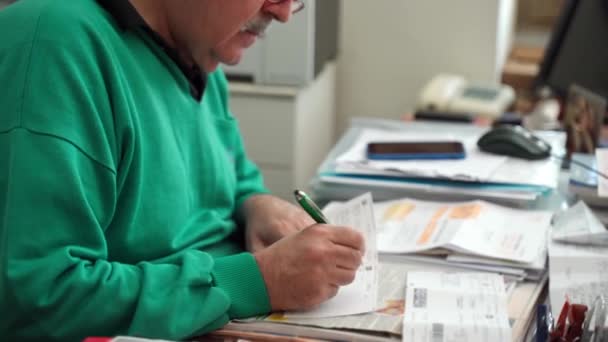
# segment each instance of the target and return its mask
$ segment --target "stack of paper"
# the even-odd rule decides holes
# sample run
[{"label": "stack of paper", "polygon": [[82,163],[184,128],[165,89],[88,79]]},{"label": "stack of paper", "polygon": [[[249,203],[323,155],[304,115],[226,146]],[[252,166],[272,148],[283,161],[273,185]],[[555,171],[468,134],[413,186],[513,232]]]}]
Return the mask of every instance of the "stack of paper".
[{"label": "stack of paper", "polygon": [[546,244],[552,215],[550,211],[534,211],[508,208],[482,201],[456,202],[434,202],[406,199],[375,203],[375,209],[378,233],[378,251],[383,254],[399,255],[408,259],[417,258],[421,260],[443,262],[465,268],[498,273],[515,278],[539,279],[545,271],[547,253]]},{"label": "stack of paper", "polygon": [[[366,191],[371,191],[376,200],[386,200],[408,196],[423,199],[447,199],[451,200],[476,199],[483,199],[513,204],[527,204],[557,188],[560,165],[560,160],[551,158],[538,161],[532,161],[489,154],[479,150],[476,143],[480,136],[487,132],[488,128],[457,124],[418,122],[407,122],[373,119],[354,119],[351,126],[326,159],[312,185],[316,198],[323,200],[344,200]],[[464,160],[404,161],[374,161],[366,159],[366,147],[369,142],[390,141],[428,141],[431,140],[452,140],[461,141],[465,147],[467,156]],[[562,155],[564,151],[565,135],[560,132],[537,132],[537,134],[549,142],[553,148],[552,154]]]},{"label": "stack of paper", "polygon": [[549,245],[550,287],[550,297],[554,318],[557,314],[567,296],[572,303],[578,303],[587,305],[591,307],[597,297],[601,295],[605,297],[608,293],[608,230],[597,220],[584,202],[578,202],[576,205],[555,215],[551,234],[552,238]]},{"label": "stack of paper", "polygon": [[[453,269],[434,265],[430,267],[420,263],[400,262],[402,263],[379,263],[379,294],[375,310],[365,314],[331,317],[296,317],[281,313],[272,314],[249,319],[234,320],[226,328],[241,331],[259,331],[292,336],[294,335],[325,340],[356,341],[393,341],[402,339],[401,335],[403,331],[403,318],[406,305],[405,301],[406,289],[406,275],[414,271],[453,272]],[[515,283],[505,281],[502,286],[507,295],[511,296],[515,289]],[[518,319],[514,311],[508,318],[514,321]]]},{"label": "stack of paper", "polygon": [[[270,331],[278,333],[285,333],[294,331],[294,326],[300,326],[303,336],[314,338],[336,340],[350,340],[370,341],[374,339],[369,335],[365,338],[354,338],[350,336],[332,335],[345,333],[341,329],[347,329],[351,331],[381,333],[387,336],[399,337],[402,331],[402,321],[405,305],[404,301],[405,287],[405,275],[413,267],[409,264],[379,264],[379,294],[373,310],[364,314],[344,316],[329,317],[317,316],[303,317],[282,313],[277,313],[233,322],[233,328],[241,330],[249,329],[255,331]],[[330,329],[319,335],[315,330],[309,331],[308,327],[313,327]]]},{"label": "stack of paper", "polygon": [[608,293],[608,247],[574,244],[552,241],[549,247],[550,277],[550,299],[554,317],[557,317],[567,295],[573,303],[579,303],[591,306],[597,296],[602,295],[606,296]]},{"label": "stack of paper", "polygon": [[[463,136],[456,134],[445,134],[441,132],[411,132],[406,135],[401,132],[394,132],[371,128],[362,130],[358,138],[351,148],[339,156],[336,160],[336,172],[346,174],[363,174],[383,176],[401,176],[435,178],[442,178],[450,180],[477,181],[486,181],[491,178],[494,173],[505,161],[507,157],[482,153],[476,146],[476,136]],[[367,144],[373,142],[389,142],[444,141],[446,140],[455,141],[460,140],[463,144],[467,153],[465,159],[435,160],[397,160],[390,161],[368,160],[366,156]]]}]

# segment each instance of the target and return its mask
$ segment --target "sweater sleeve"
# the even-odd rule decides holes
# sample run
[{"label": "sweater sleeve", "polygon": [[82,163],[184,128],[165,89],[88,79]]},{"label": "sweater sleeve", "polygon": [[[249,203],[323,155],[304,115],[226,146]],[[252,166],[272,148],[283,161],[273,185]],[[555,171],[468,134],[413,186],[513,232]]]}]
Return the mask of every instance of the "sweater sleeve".
[{"label": "sweater sleeve", "polygon": [[246,253],[214,259],[206,253],[195,250],[185,250],[176,263],[165,264],[158,262],[142,262],[138,264],[126,264],[110,261],[104,237],[104,223],[112,209],[112,191],[107,191],[114,179],[113,172],[87,157],[78,147],[64,140],[20,128],[0,134],[0,261],[0,306],[11,309],[0,314],[7,330],[2,333],[10,340],[25,340],[29,337],[46,336],[52,340],[77,341],[85,336],[123,334],[172,339],[181,339],[219,328],[231,318],[249,316],[269,311],[267,297],[260,272],[252,255]]}]

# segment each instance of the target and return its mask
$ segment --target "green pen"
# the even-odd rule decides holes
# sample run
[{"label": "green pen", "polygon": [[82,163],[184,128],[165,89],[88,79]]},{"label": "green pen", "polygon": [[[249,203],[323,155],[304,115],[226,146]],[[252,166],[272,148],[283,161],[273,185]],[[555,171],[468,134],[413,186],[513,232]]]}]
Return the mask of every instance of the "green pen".
[{"label": "green pen", "polygon": [[325,224],[329,223],[327,219],[324,215],[319,207],[312,201],[307,194],[300,190],[294,190],[294,195],[298,203],[316,222],[321,224]]}]

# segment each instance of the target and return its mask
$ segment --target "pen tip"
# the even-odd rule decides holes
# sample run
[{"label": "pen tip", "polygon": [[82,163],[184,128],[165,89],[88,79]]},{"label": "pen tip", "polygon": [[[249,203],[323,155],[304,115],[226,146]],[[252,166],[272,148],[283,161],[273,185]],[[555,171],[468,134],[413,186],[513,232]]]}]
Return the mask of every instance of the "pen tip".
[{"label": "pen tip", "polygon": [[300,190],[296,190],[298,189],[294,190],[294,196],[298,202],[302,200],[306,197],[305,193]]}]

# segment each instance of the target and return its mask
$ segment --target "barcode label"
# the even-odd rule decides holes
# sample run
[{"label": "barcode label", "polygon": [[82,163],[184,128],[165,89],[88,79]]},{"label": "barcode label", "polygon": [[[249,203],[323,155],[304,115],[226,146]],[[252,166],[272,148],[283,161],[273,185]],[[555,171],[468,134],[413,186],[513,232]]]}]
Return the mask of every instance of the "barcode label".
[{"label": "barcode label", "polygon": [[426,308],[427,306],[427,289],[425,288],[415,288],[414,291],[414,295],[413,304],[415,308]]},{"label": "barcode label", "polygon": [[433,323],[432,326],[432,342],[443,342],[444,338],[444,324],[438,323]]}]

